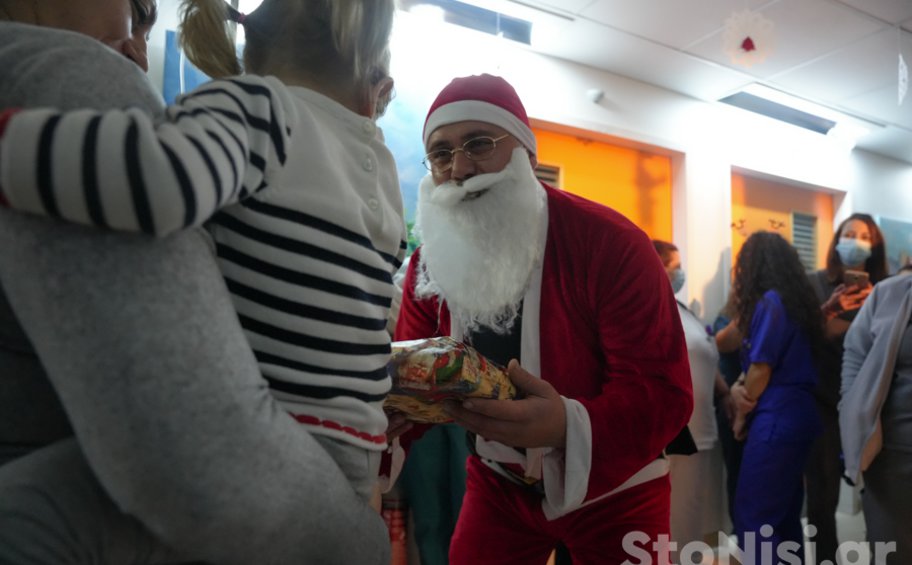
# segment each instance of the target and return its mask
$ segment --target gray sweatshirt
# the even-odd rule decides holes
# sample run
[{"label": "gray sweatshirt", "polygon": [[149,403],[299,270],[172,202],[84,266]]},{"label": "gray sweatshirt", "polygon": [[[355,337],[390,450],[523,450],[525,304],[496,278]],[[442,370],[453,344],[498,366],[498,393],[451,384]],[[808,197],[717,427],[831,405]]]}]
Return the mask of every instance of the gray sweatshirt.
[{"label": "gray sweatshirt", "polygon": [[[325,451],[272,401],[243,333],[206,239],[197,231],[183,232],[162,240],[96,231],[0,210],[0,284],[11,308],[0,308],[0,442],[37,445],[66,435],[68,419],[84,455],[105,492],[124,513],[134,516],[169,547],[207,562],[232,564],[389,563],[388,538],[381,519],[359,499]],[[0,106],[115,107],[135,106],[159,113],[163,103],[136,65],[93,40],[68,32],[0,22]],[[42,365],[66,413],[64,418],[42,373]]]}]

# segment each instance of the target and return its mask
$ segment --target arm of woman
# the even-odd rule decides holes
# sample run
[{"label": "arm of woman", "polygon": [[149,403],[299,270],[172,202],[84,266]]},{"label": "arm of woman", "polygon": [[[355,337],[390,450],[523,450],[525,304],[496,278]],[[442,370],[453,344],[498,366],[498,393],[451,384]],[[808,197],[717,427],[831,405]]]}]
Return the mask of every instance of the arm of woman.
[{"label": "arm of woman", "polygon": [[755,408],[757,401],[768,385],[772,374],[772,367],[766,363],[752,363],[749,367],[746,375],[732,386],[732,395],[735,408],[735,415],[732,427],[736,439],[740,441],[746,438],[747,431],[746,427],[747,415]]},{"label": "arm of woman", "polygon": [[851,323],[847,320],[841,318],[835,317],[834,318],[828,319],[825,326],[825,337],[830,340],[836,339],[846,334]]},{"label": "arm of woman", "polygon": [[714,395],[717,404],[721,406],[724,412],[726,418],[729,423],[733,422],[735,413],[735,408],[730,388],[722,376],[717,370],[714,380]]},{"label": "arm of woman", "polygon": [[757,400],[762,394],[768,386],[772,372],[772,367],[766,363],[752,363],[749,368],[744,381],[743,386],[749,399]]},{"label": "arm of woman", "polygon": [[728,353],[736,351],[740,348],[742,337],[737,325],[737,319],[733,319],[730,323],[716,333],[715,338],[717,348],[720,353]]},{"label": "arm of woman", "polygon": [[825,319],[825,338],[830,339],[838,339],[846,334],[852,322],[841,315],[847,312],[857,310],[862,306],[872,289],[871,285],[860,287],[855,286],[849,287],[841,283],[834,290],[828,299],[820,306]]}]

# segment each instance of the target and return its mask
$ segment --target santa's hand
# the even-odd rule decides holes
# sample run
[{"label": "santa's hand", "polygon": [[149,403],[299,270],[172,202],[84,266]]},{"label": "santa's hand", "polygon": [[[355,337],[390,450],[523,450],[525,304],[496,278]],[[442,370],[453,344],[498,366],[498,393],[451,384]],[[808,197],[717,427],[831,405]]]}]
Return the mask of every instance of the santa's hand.
[{"label": "santa's hand", "polygon": [[566,442],[566,418],[564,402],[552,385],[523,369],[515,359],[508,364],[507,372],[514,385],[525,396],[516,400],[504,400],[471,398],[459,403],[449,402],[444,405],[445,410],[457,423],[487,440],[499,442],[509,446],[530,448],[539,447],[564,447]]}]

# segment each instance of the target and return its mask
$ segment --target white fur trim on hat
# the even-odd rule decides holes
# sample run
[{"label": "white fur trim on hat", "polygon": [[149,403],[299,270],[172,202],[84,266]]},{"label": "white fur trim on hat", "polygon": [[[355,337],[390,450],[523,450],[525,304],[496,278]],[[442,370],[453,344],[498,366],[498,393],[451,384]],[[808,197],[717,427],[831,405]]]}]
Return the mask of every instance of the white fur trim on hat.
[{"label": "white fur trim on hat", "polygon": [[475,100],[462,100],[446,104],[438,108],[427,118],[423,134],[423,140],[426,148],[431,134],[441,126],[464,121],[477,121],[489,123],[501,127],[517,139],[527,149],[533,154],[537,153],[536,139],[531,129],[515,115],[499,106],[487,102]]}]

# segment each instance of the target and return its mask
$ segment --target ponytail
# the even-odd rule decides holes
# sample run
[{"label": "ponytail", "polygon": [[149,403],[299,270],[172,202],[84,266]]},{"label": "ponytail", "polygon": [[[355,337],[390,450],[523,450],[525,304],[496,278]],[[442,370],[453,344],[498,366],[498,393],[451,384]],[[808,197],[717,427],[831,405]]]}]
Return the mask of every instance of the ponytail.
[{"label": "ponytail", "polygon": [[242,69],[237,57],[233,35],[229,21],[239,22],[243,20],[240,13],[222,0],[181,0],[180,44],[190,61],[203,72],[214,79],[241,74]]},{"label": "ponytail", "polygon": [[[354,87],[368,100],[371,89],[389,75],[389,42],[395,10],[395,0],[264,0],[258,8],[245,17],[222,0],[182,0],[181,17],[181,45],[191,62],[212,78],[238,75],[243,71],[237,58],[229,20],[244,25],[246,36],[244,66],[248,72],[259,74],[276,74],[289,71],[332,83]],[[380,101],[382,107],[389,99]]]}]

